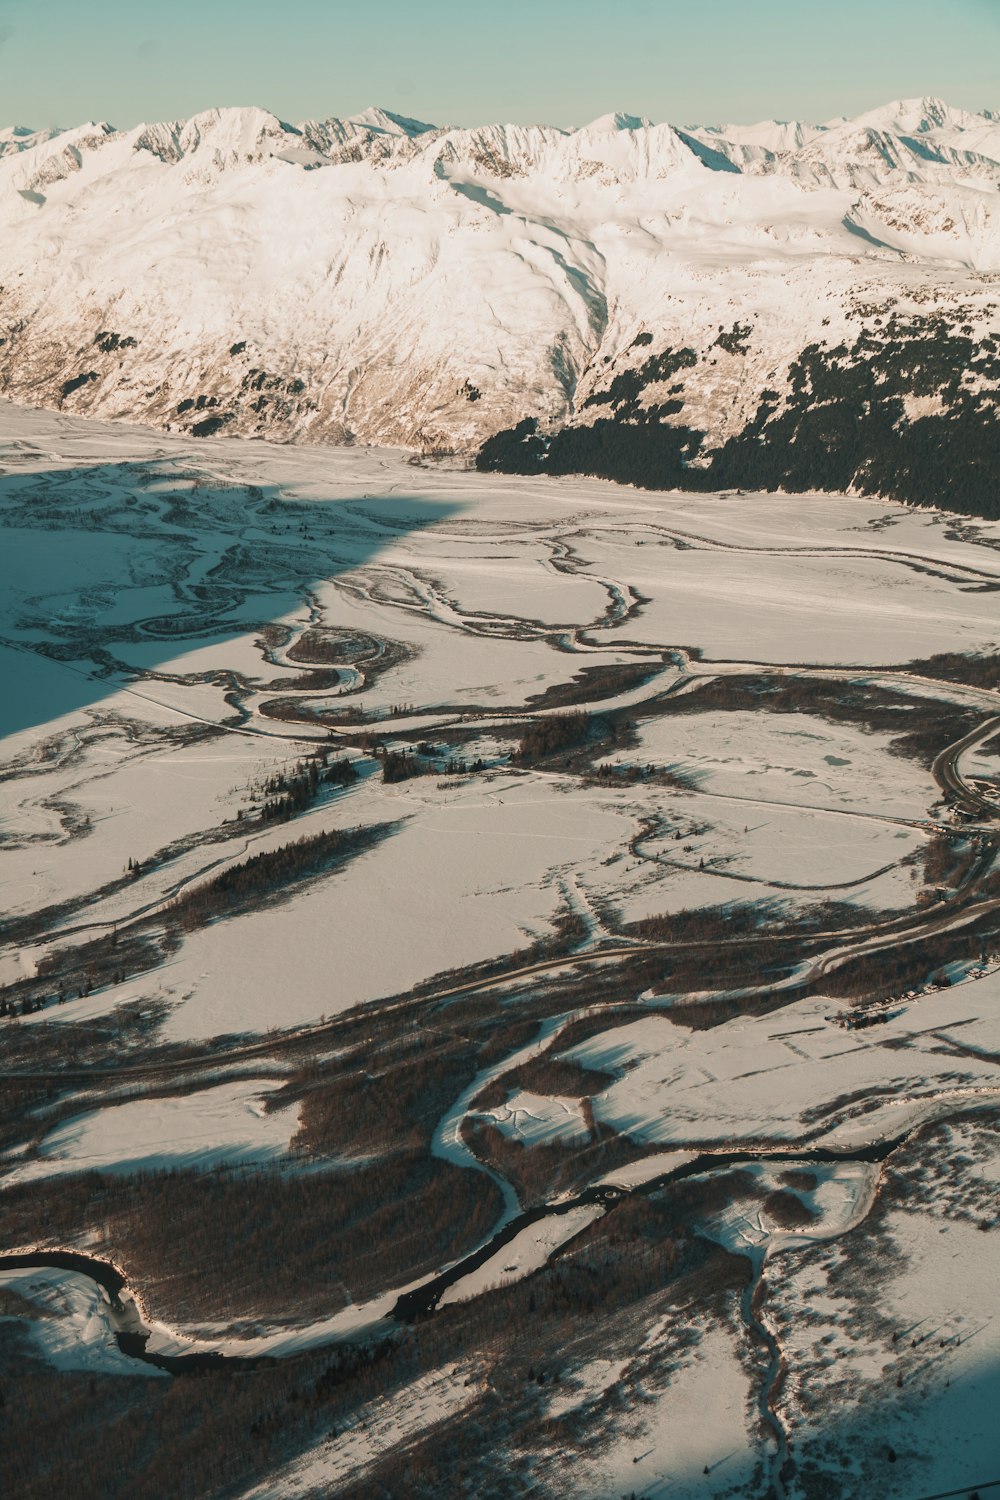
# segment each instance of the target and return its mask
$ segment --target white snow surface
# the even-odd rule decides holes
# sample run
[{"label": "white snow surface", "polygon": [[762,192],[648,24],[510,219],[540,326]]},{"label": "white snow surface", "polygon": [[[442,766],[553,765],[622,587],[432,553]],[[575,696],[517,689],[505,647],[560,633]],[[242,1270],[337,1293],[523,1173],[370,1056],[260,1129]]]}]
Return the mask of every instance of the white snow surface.
[{"label": "white snow surface", "polygon": [[[645,719],[618,759],[684,771],[694,785],[603,785],[510,764],[508,728],[548,689],[569,686],[585,667],[649,665],[651,682],[610,687],[606,705],[635,706],[656,691],[696,692],[723,673],[797,668],[894,686],[906,705],[922,697],[993,716],[997,695],[890,670],[938,650],[996,650],[997,527],[838,496],[663,496],[580,479],[548,483],[408,465],[397,451],[227,444],[0,406],[0,501],[15,522],[1,558],[4,669],[0,889],[12,920],[53,908],[51,928],[0,953],[0,981],[37,974],[47,953],[161,908],[187,886],[301,833],[378,826],[395,830],[348,866],[264,909],[188,932],[165,964],[3,1026],[53,1026],[130,1006],[176,1041],[305,1024],[551,934],[558,916],[576,915],[582,937],[566,968],[608,936],[609,907],[628,917],[777,893],[786,901],[913,902],[913,864],[897,868],[945,827],[928,774],[891,752],[889,737],[816,718],[716,713]],[[592,1102],[596,1120],[661,1151],[606,1174],[605,1182],[632,1186],[690,1159],[691,1142],[784,1151],[791,1167],[815,1144],[850,1150],[998,1100],[1000,970],[994,957],[951,967],[952,986],[897,996],[883,1025],[847,1031],[844,1001],[818,997],[695,1032],[670,1020],[671,998],[645,994],[649,1015],[591,1037],[565,1055],[615,1078]],[[704,1495],[749,1486],[759,1444],[748,1427],[750,1385],[732,1326],[709,1326],[683,1356],[650,1361],[669,1330],[658,1323],[633,1359],[596,1357],[563,1383],[549,1414],[619,1405],[622,1414],[580,1460],[575,1494]],[[295,1108],[266,1113],[267,1082],[234,1080],[187,1094],[87,1109],[87,1096],[30,1159],[7,1160],[12,1180],[80,1170],[283,1160],[296,1126]],[[896,1316],[944,1317],[963,1337],[939,1364],[962,1377],[937,1392],[941,1453],[951,1425],[968,1434],[968,1465],[939,1464],[918,1432],[919,1405],[900,1422],[925,1494],[960,1472],[975,1481],[990,1436],[996,1334],[973,1321],[992,1293],[987,1235],[902,1214],[893,1227],[912,1260],[883,1291]],[[295,646],[315,627],[394,643],[393,660],[358,699],[380,734],[463,732],[487,769],[384,784],[370,755],[338,741],[345,725],[289,722],[266,711],[280,693],[339,712],[354,685],[298,682]],[[870,1205],[877,1173],[865,1163],[816,1168],[812,1224],[792,1233],[742,1205],[710,1229],[823,1316],[818,1261],[846,1242]],[[362,1426],[275,1475],[264,1495],[322,1493],[478,1399],[480,1372],[446,1367],[374,1407]],[[112,1342],[108,1312],[91,1284],[62,1272],[2,1273],[1,1282],[43,1307],[31,1337],[44,1357],[77,1369],[131,1369]],[[154,1349],[282,1354],[383,1330],[402,1286],[303,1327],[152,1329]],[[358,782],[326,793],[290,827],[255,820],[262,784],[329,732],[331,749],[356,761]],[[595,1205],[535,1224],[450,1292],[454,1301],[526,1275],[602,1210]],[[485,1085],[546,1049],[570,1016],[551,1016],[531,1041],[487,1066],[438,1121],[433,1153],[472,1168],[461,1125]],[[583,1108],[523,1090],[492,1112],[503,1130],[530,1142],[583,1137]],[[845,1337],[817,1357],[877,1382],[887,1360]],[[982,746],[962,758],[964,774],[989,777],[997,756]],[[389,142],[431,135],[391,119],[377,128]],[[528,977],[496,981],[513,1009]],[[604,122],[594,139],[637,134],[628,123]],[[209,619],[198,611],[205,596],[223,600]],[[759,1167],[765,1192],[781,1175]]]},{"label": "white snow surface", "polygon": [[[960,1209],[963,1196],[977,1189],[996,1200],[1000,1159],[983,1144],[991,1139],[970,1119],[946,1127],[952,1148],[970,1152],[960,1171],[947,1154],[940,1163],[929,1153],[937,1189],[924,1202],[892,1208],[883,1215],[874,1274],[865,1229],[802,1254],[790,1253],[769,1268],[768,1317],[779,1339],[790,1373],[780,1404],[782,1419],[792,1428],[796,1450],[812,1469],[829,1470],[842,1496],[866,1493],[874,1485],[887,1500],[902,1500],[949,1491],[986,1493],[995,1469],[1000,1332],[995,1313],[996,1237]],[[789,1487],[789,1500],[807,1500],[808,1482],[801,1478]],[[897,1463],[890,1470],[884,1459],[889,1444],[897,1451]]]},{"label": "white snow surface", "polygon": [[511,1284],[541,1268],[558,1248],[571,1240],[604,1213],[603,1205],[588,1205],[572,1209],[562,1214],[553,1214],[523,1229],[479,1268],[453,1283],[442,1295],[439,1305],[465,1301],[493,1288]]},{"label": "white snow surface", "polygon": [[845,1149],[893,1138],[946,1110],[995,1101],[1000,1095],[993,1056],[999,1044],[996,999],[1000,991],[1000,970],[983,978],[897,1003],[885,1024],[853,1032],[843,1027],[844,1002],[817,997],[796,1001],[771,1015],[735,1018],[709,1030],[689,1031],[673,1024],[666,1013],[603,1032],[568,1050],[566,1058],[620,1077],[592,1100],[596,1119],[643,1143],[758,1141],[779,1144],[808,1136],[814,1144]]},{"label": "white snow surface", "polygon": [[995,119],[922,98],[822,126],[795,122],[685,130],[620,112],[575,129],[489,124],[461,130],[427,125],[383,109],[292,126],[260,107],[209,109],[186,121],[150,122],[125,131],[94,121],[66,131],[0,134],[0,272],[6,339],[0,375],[16,398],[186,428],[217,417],[227,430],[465,450],[527,414],[558,420],[579,405],[599,374],[649,328],[665,343],[708,351],[721,329],[740,322],[752,330],[752,356],[746,363],[719,349],[689,387],[699,423],[716,438],[753,412],[774,371],[828,328],[833,338],[859,306],[923,306],[929,287],[943,304],[960,301],[995,320],[995,298],[978,278],[1000,268],[1000,126]]},{"label": "white snow surface", "polygon": [[[31,1343],[31,1352],[59,1370],[135,1376],[136,1362],[121,1352],[115,1339],[111,1309],[101,1289],[88,1276],[57,1269],[12,1270],[0,1268],[0,1291],[8,1291],[32,1307],[27,1322]],[[0,1341],[5,1327],[25,1326],[25,1320],[9,1319],[0,1313]],[[162,1373],[150,1366],[146,1372],[153,1379]]]},{"label": "white snow surface", "polygon": [[[605,1425],[600,1444],[591,1444],[577,1457],[568,1492],[584,1500],[600,1500],[633,1493],[659,1500],[702,1500],[719,1493],[748,1494],[755,1458],[749,1415],[750,1388],[730,1329],[711,1323],[699,1330],[693,1349],[673,1363],[668,1375],[647,1373],[645,1365],[664,1330],[665,1319],[653,1325],[630,1362],[598,1358],[581,1368],[550,1402],[549,1413],[554,1418],[572,1410],[589,1416],[588,1408],[604,1405],[614,1413],[613,1425]],[[545,1466],[556,1476],[565,1460],[564,1453],[557,1451]],[[715,1479],[704,1478],[706,1468]]]},{"label": "white snow surface", "polygon": [[[592,667],[649,666],[652,678],[599,701],[624,708],[667,688],[695,692],[715,675],[797,660],[816,671],[853,664],[853,676],[995,713],[995,694],[880,671],[937,650],[996,650],[997,527],[983,522],[960,536],[942,515],[843,497],[660,495],[589,480],[524,480],[410,465],[396,452],[197,440],[7,406],[0,408],[6,548],[0,552],[6,693],[0,701],[4,726],[0,893],[12,919],[55,908],[50,934],[39,944],[10,944],[0,955],[0,983],[33,974],[48,952],[165,906],[180,891],[290,838],[286,825],[235,820],[260,805],[260,787],[322,738],[361,769],[353,788],[321,797],[293,834],[362,827],[393,830],[349,865],[276,906],[190,932],[169,965],[25,1018],[26,1025],[96,1017],[123,1004],[167,1011],[167,1035],[177,1040],[306,1023],[550,935],[557,916],[572,911],[594,944],[608,905],[626,920],[757,896],[810,904],[829,896],[872,908],[904,909],[913,901],[913,868],[901,862],[926,845],[936,788],[916,764],[891,753],[888,737],[804,715],[705,713],[639,720],[638,744],[617,759],[683,771],[693,786],[589,786],[557,772],[513,768],[519,710]],[[384,735],[459,724],[489,769],[476,777],[429,776],[385,786],[373,761],[318,726],[274,719],[267,706],[284,692],[309,709],[335,715],[359,703]],[[318,691],[293,655],[306,630],[316,627],[395,644],[389,670]],[[196,601],[220,571],[219,608],[204,622]],[[231,673],[243,682],[241,721],[225,698]],[[287,643],[267,653],[260,622],[270,622]],[[607,620],[638,594],[646,601],[617,624]],[[110,674],[95,664],[95,649],[118,663]],[[138,879],[123,879],[130,858],[143,865]],[[969,756],[970,775],[989,762]]]},{"label": "white snow surface", "polygon": [[301,1497],[332,1493],[331,1487],[358,1480],[394,1448],[416,1442],[438,1424],[456,1416],[480,1397],[485,1387],[482,1373],[473,1366],[449,1365],[417,1378],[391,1395],[373,1400],[365,1409],[364,1416],[334,1438],[322,1442],[302,1456],[278,1469],[269,1479],[243,1492],[243,1500],[296,1500]]},{"label": "white snow surface", "polygon": [[273,1161],[285,1153],[298,1123],[294,1106],[266,1112],[266,1095],[281,1084],[274,1080],[251,1080],[160,1098],[138,1099],[69,1118],[41,1141],[37,1158],[17,1165],[6,1179],[4,1186],[63,1173],[85,1171],[121,1172],[189,1167],[208,1167],[222,1163],[247,1164]]}]

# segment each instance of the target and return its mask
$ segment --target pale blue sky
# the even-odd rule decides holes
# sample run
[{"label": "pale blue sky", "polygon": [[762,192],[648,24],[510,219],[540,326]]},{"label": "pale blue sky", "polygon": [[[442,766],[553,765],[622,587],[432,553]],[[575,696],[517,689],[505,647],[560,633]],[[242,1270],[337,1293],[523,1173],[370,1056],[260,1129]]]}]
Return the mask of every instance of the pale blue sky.
[{"label": "pale blue sky", "polygon": [[969,108],[1000,108],[1000,0],[616,0],[265,0],[0,0],[0,123],[72,125],[94,117],[126,128],[142,120],[183,117],[212,105],[259,103],[288,120],[348,114],[374,103],[438,123],[470,124],[491,121],[578,123],[618,108],[678,123],[747,121],[769,116],[817,119],[863,110],[894,98],[932,94]]}]

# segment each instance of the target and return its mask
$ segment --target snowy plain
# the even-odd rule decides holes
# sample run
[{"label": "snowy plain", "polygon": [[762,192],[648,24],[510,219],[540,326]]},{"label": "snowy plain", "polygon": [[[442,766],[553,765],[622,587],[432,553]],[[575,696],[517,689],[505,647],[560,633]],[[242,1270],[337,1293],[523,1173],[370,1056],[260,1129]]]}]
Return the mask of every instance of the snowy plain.
[{"label": "snowy plain", "polygon": [[[338,725],[337,716],[295,723],[273,718],[275,663],[261,647],[260,621],[279,621],[289,645],[313,624],[399,643],[390,668],[367,677],[359,701],[378,726],[476,726],[499,756],[494,775],[439,791],[429,777],[384,790],[366,777],[346,795],[325,799],[306,821],[312,829],[392,821],[398,832],[362,856],[363,881],[340,877],[250,921],[239,918],[195,934],[162,977],[66,1005],[67,1019],[150,994],[170,1004],[172,1037],[290,1025],[398,990],[441,970],[500,955],[552,931],[569,873],[599,901],[615,899],[626,919],[741,897],[783,880],[815,899],[821,885],[858,884],[858,900],[905,905],[909,879],[899,863],[923,843],[927,813],[933,790],[926,776],[850,726],[714,715],[652,721],[640,729],[643,758],[692,771],[693,794],[591,790],[535,772],[509,776],[518,718],[502,746],[503,713],[595,666],[659,665],[667,688],[678,674],[664,653],[685,642],[705,653],[696,670],[710,676],[717,657],[742,664],[797,659],[816,666],[899,663],[936,649],[989,650],[998,636],[992,593],[965,589],[966,577],[1000,578],[988,524],[959,543],[941,516],[844,498],[655,496],[592,481],[519,481],[411,467],[395,455],[367,450],[277,448],[165,437],[131,429],[5,408],[5,501],[21,524],[33,505],[71,493],[87,546],[72,545],[75,587],[68,588],[66,547],[53,548],[50,510],[35,537],[46,549],[8,585],[6,639],[20,670],[33,661],[29,695],[11,693],[4,703],[38,721],[5,741],[6,764],[26,771],[4,785],[2,882],[10,911],[77,902],[63,925],[115,924],[143,903],[163,902],[207,865],[196,836],[211,823],[221,863],[282,840],[278,831],[223,838],[256,784]],[[640,860],[632,871],[604,863],[652,811],[673,826],[707,825],[690,857]],[[134,593],[120,586],[120,554],[94,543],[107,532],[125,542],[139,529],[144,563]],[[306,680],[285,695],[310,712],[341,714],[356,698],[314,693]],[[169,847],[176,852],[133,884],[98,894],[127,865]],[[618,628],[600,623],[603,609],[634,585],[647,601]],[[192,615],[192,584],[213,558],[216,583]],[[587,556],[568,573],[550,567],[569,537]],[[633,543],[676,534],[706,538],[681,550]],[[31,948],[1,960],[8,980],[38,960]],[[131,645],[108,641],[109,617],[130,622]],[[224,725],[223,734],[186,744],[182,730]],[[224,700],[232,672],[240,676],[239,719]],[[948,566],[953,580],[913,572],[914,561]],[[242,536],[260,549],[260,564],[245,570]],[[835,559],[829,602],[814,580]],[[390,891],[396,918],[388,931],[379,913]],[[765,607],[770,591],[783,598],[780,622]],[[50,586],[45,554],[63,558]],[[264,520],[259,494],[280,495]],[[956,705],[986,697],[957,687]],[[897,626],[885,627],[902,587]],[[311,954],[293,974],[288,954]],[[149,635],[164,634],[161,660]],[[504,554],[518,557],[504,581]]]},{"label": "snowy plain", "polygon": [[[908,674],[906,664],[939,651],[996,651],[1000,530],[846,496],[663,496],[592,481],[501,479],[409,463],[400,452],[201,440],[0,407],[0,510],[24,562],[8,565],[3,594],[4,740],[0,773],[0,894],[16,935],[0,956],[0,982],[43,981],[48,956],[164,914],[179,895],[298,834],[380,828],[384,835],[343,866],[264,907],[186,930],[163,962],[1,1025],[0,1039],[104,1024],[119,1064],[137,1042],[113,1039],[121,1017],[138,1014],[163,1044],[200,1047],[305,1027],[553,937],[569,917],[579,940],[563,964],[634,939],[623,923],[762,898],[793,914],[827,898],[854,904],[865,920],[905,912],[916,901],[918,860],[949,830],[928,768],[895,752],[890,735],[809,714],[646,713],[649,703],[739,674],[805,672],[814,680],[890,684],[906,704],[933,701],[956,715],[996,713],[996,693]],[[592,1130],[580,1099],[517,1084],[502,1105],[474,1104],[483,1087],[552,1046],[564,1061],[613,1075],[592,1097],[593,1121],[651,1154],[594,1176],[627,1189],[709,1150],[864,1150],[936,1119],[995,1106],[999,972],[992,960],[955,969],[955,983],[899,996],[883,1026],[848,1031],[845,1002],[821,994],[695,1031],[674,1023],[671,997],[643,992],[644,1014],[559,1050],[560,1015],[482,1071],[441,1116],[431,1150],[452,1164],[479,1170],[461,1131],[470,1117],[492,1120],[509,1143],[584,1149]],[[735,1309],[709,1324],[669,1373],[642,1329],[634,1369],[613,1358],[578,1368],[558,1401],[621,1407],[574,1478],[578,1495],[751,1493],[762,1447]],[[284,1074],[226,1079],[145,1098],[83,1103],[24,1154],[0,1157],[1,1191],[86,1169],[119,1175],[172,1166],[301,1165],[289,1151],[298,1112],[264,1107]],[[879,1174],[846,1166],[820,1174],[814,1233],[780,1238],[755,1208],[703,1228],[768,1272],[773,1296],[823,1305],[808,1278],[826,1243],[857,1246]],[[284,1470],[258,1494],[308,1494],[460,1414],[478,1398],[479,1372],[446,1368],[374,1411],[366,1428]],[[635,713],[634,740],[609,752],[612,764],[677,773],[617,784],[513,760],[528,717],[554,717],[591,667],[604,671],[592,709]],[[283,1355],[384,1329],[402,1286],[309,1325],[262,1326],[252,1337],[148,1317],[155,1349]],[[123,1365],[99,1303],[59,1272],[9,1283],[64,1302],[32,1338],[48,1358],[97,1369]],[[603,1211],[591,1205],[539,1222],[448,1293],[453,1308],[529,1276]],[[962,1317],[989,1294],[978,1229],[931,1238],[911,1212],[896,1227],[929,1280],[885,1291],[888,1300],[940,1297],[956,1256],[974,1280]],[[325,789],[291,826],[260,819],[267,783],[321,745],[359,771],[353,784]],[[402,747],[417,738],[485,763],[474,775],[445,767],[396,784],[383,780],[364,733]],[[986,1354],[955,1372],[996,1385]],[[970,775],[987,773],[992,752],[979,748],[960,762]],[[969,1405],[969,1443],[981,1443],[983,1396]],[[532,982],[516,977],[503,990],[512,1012]]]}]

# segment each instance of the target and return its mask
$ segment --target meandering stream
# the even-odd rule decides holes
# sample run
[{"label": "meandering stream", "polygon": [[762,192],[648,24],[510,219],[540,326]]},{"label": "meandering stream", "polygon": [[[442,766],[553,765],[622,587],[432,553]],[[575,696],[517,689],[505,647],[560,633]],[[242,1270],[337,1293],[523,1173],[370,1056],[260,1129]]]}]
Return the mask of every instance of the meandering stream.
[{"label": "meandering stream", "polygon": [[[649,1197],[682,1180],[729,1171],[743,1166],[794,1163],[806,1165],[882,1162],[925,1123],[923,1118],[892,1138],[844,1150],[796,1145],[719,1152],[705,1151],[636,1186],[593,1185],[573,1197],[523,1210],[508,1220],[486,1243],[427,1281],[398,1295],[388,1312],[389,1320],[405,1324],[434,1313],[445,1291],[477,1271],[524,1230],[547,1219],[563,1216],[588,1205],[607,1208],[626,1198]],[[184,1353],[168,1354],[148,1349],[152,1331],[143,1324],[129,1293],[126,1277],[112,1261],[69,1250],[41,1249],[0,1255],[0,1270],[57,1269],[89,1277],[103,1292],[118,1345],[124,1355],[178,1376],[217,1366],[248,1370],[273,1363],[278,1355],[264,1351],[246,1355],[227,1354],[197,1346]],[[351,1342],[367,1342],[378,1324],[386,1325],[384,1312],[346,1336]],[[951,1111],[952,1115],[989,1107],[982,1100]],[[768,1378],[762,1399],[767,1407],[776,1370]],[[760,1323],[752,1306],[747,1311],[748,1327]],[[769,1348],[775,1343],[762,1325],[758,1331]],[[565,1240],[546,1257],[545,1265],[564,1247]],[[759,1282],[759,1274],[754,1277],[749,1296]],[[780,1356],[775,1345],[771,1354]]]}]

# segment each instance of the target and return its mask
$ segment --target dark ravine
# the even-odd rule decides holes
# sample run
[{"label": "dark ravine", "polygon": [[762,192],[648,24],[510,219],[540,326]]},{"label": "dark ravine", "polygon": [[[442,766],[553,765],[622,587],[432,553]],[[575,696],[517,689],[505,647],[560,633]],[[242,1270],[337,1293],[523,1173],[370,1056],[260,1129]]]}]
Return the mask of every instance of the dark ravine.
[{"label": "dark ravine", "polygon": [[785,1500],[784,1473],[789,1456],[787,1433],[775,1410],[774,1395],[779,1386],[784,1367],[784,1359],[777,1341],[758,1312],[758,1305],[766,1294],[766,1284],[763,1279],[764,1259],[762,1254],[758,1261],[754,1259],[754,1275],[741,1297],[741,1310],[747,1329],[754,1334],[768,1351],[769,1361],[758,1395],[758,1411],[761,1420],[774,1434],[775,1446],[768,1500]]}]

